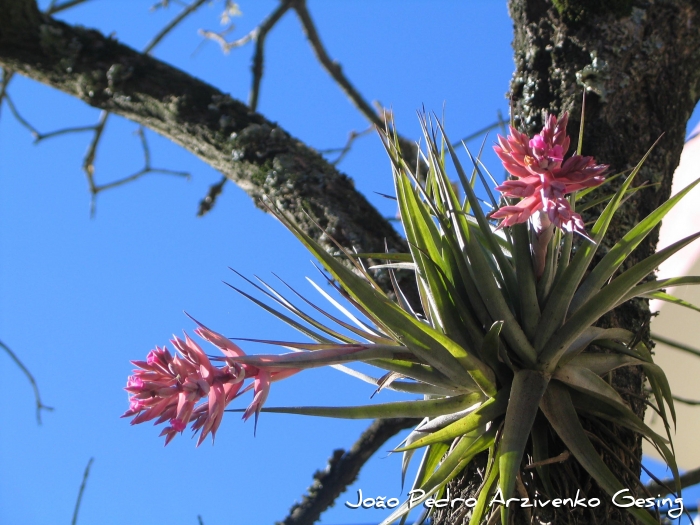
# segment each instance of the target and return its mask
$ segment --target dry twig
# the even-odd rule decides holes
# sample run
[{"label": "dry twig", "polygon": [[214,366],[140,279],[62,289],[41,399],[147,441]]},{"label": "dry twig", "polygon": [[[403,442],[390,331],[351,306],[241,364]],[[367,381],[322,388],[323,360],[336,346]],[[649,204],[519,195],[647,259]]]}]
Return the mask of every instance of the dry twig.
[{"label": "dry twig", "polygon": [[82,499],[86,486],[87,481],[89,476],[91,466],[95,458],[90,458],[86,466],[83,474],[83,478],[80,486],[78,495],[71,523],[71,525],[76,525],[79,511]]},{"label": "dry twig", "polygon": [[54,411],[53,407],[46,406],[42,403],[38,386],[33,376],[13,351],[0,340],[0,346],[20,369],[24,373],[31,385],[34,393],[36,408],[36,413],[37,423],[41,425],[41,410]]}]

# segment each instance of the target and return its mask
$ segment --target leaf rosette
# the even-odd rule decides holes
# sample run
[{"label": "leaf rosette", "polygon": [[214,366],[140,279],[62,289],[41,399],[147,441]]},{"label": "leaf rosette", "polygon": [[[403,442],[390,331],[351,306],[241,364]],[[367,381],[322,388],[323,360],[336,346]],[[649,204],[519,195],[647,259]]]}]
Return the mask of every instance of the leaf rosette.
[{"label": "leaf rosette", "polygon": [[[482,523],[493,509],[487,504],[498,489],[505,500],[514,496],[526,468],[538,494],[556,498],[549,474],[550,447],[556,438],[607,494],[612,495],[625,487],[602,460],[580,419],[608,421],[639,434],[655,447],[671,468],[680,491],[671,437],[676,415],[668,382],[641,336],[624,329],[595,327],[600,318],[626,301],[640,297],[677,301],[665,288],[700,283],[700,277],[653,280],[653,273],[659,264],[700,236],[696,233],[620,271],[628,257],[680,199],[700,181],[696,181],[653,211],[607,251],[594,265],[594,257],[623,201],[641,188],[632,185],[648,154],[628,173],[617,192],[589,197],[588,201],[605,207],[587,232],[576,203],[604,183],[606,168],[592,158],[581,156],[581,140],[576,153],[568,157],[567,115],[546,118],[543,130],[532,139],[514,129],[494,147],[512,178],[497,187],[500,199],[491,194],[484,166],[469,153],[473,168],[466,172],[438,120],[421,117],[425,145],[418,163],[403,156],[392,123],[380,134],[391,162],[400,216],[410,253],[351,253],[338,244],[339,254],[330,254],[295,223],[294,219],[270,200],[265,204],[314,255],[331,275],[329,281],[365,319],[360,319],[316,285],[350,322],[339,319],[291,290],[340,329],[314,318],[265,282],[253,283],[276,307],[240,292],[312,339],[313,343],[262,341],[295,350],[291,355],[246,356],[239,348],[211,340],[225,352],[226,373],[240,381],[256,373],[256,383],[225,398],[225,403],[252,388],[257,396],[245,414],[261,411],[344,418],[421,417],[421,422],[395,451],[404,453],[403,476],[418,449],[424,452],[412,489],[424,495],[401,504],[382,524],[405,520],[412,507],[444,493],[446,485],[482,451],[489,454],[470,524]],[[353,407],[306,407],[262,408],[270,380],[260,387],[259,375],[282,378],[303,369],[331,365],[379,387],[422,395],[422,399]],[[645,424],[607,380],[613,370],[640,365],[647,376],[655,409],[663,421],[667,435],[659,435]],[[420,304],[410,304],[394,273],[402,271],[414,272]],[[347,367],[351,362],[364,362],[385,371],[378,379]],[[387,271],[394,288],[392,297],[375,282],[373,271]],[[628,509],[641,523],[659,523],[649,512],[634,506]],[[478,180],[484,185],[493,211],[487,213],[474,188]],[[191,421],[206,428],[206,409],[194,409]],[[500,507],[502,523],[509,523],[509,506]],[[455,171],[459,183],[452,183],[448,171]],[[426,173],[415,173],[415,165],[427,167]]]}]

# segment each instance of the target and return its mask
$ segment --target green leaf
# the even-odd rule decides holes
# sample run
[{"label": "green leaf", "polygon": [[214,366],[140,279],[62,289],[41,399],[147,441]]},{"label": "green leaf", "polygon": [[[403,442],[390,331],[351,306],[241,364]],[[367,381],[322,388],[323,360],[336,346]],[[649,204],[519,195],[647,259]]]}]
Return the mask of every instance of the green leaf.
[{"label": "green leaf", "polygon": [[[541,415],[536,418],[531,431],[532,447],[532,457],[533,463],[540,463],[546,460],[550,459],[548,443],[549,439],[548,425],[545,419]],[[536,469],[542,483],[546,495],[551,498],[555,497],[556,492],[551,482],[549,465],[539,465]]]},{"label": "green leaf", "polygon": [[[579,420],[566,387],[551,383],[540,404],[542,410],[552,426],[569,450],[588,473],[598,482],[599,486],[611,496],[624,488],[622,484],[614,475],[600,457],[588,438]],[[645,525],[658,525],[657,521],[647,512],[639,508],[631,507],[627,510]]]},{"label": "green leaf", "polygon": [[636,166],[610,201],[591,229],[591,235],[594,242],[584,241],[578,249],[573,259],[561,275],[556,285],[551,291],[537,328],[537,332],[534,344],[536,350],[539,354],[555,332],[562,324],[567,315],[570,303],[601,241],[605,235],[610,224],[628,188],[639,171],[650,153],[651,148]]},{"label": "green leaf", "polygon": [[633,228],[619,241],[614,245],[595,267],[577,290],[571,302],[569,311],[573,313],[593,295],[597,293],[637,247],[679,201],[700,182],[699,178],[659,206]]},{"label": "green leaf", "polygon": [[[426,448],[413,485],[412,490],[418,489],[423,485],[438,466],[445,454],[449,450],[450,445],[446,443],[436,443],[427,447]],[[415,450],[410,450],[403,454],[411,454],[415,452]]]},{"label": "green leaf", "polygon": [[388,525],[424,501],[455,477],[474,456],[492,445],[496,434],[496,428],[492,428],[482,434],[474,433],[462,437],[443,460],[439,467],[435,470],[420,488],[424,491],[424,495],[414,501],[413,507],[409,507],[409,501],[404,502],[379,525]]},{"label": "green leaf", "polygon": [[618,404],[626,408],[626,403],[614,388],[589,369],[571,364],[558,367],[552,377],[564,383],[577,390],[582,391],[609,404]]},{"label": "green leaf", "polygon": [[328,270],[345,288],[352,297],[368,311],[374,313],[374,318],[400,339],[415,354],[459,384],[474,382],[488,395],[493,395],[495,391],[493,372],[483,363],[454,342],[436,330],[408,314],[385,296],[327,252],[279,210],[272,210],[275,214],[323,264]]},{"label": "green leaf", "polygon": [[479,525],[483,517],[487,507],[487,502],[496,486],[496,482],[499,477],[499,462],[490,456],[488,463],[490,467],[488,474],[482,485],[478,498],[468,525]]},{"label": "green leaf", "polygon": [[655,269],[665,260],[699,237],[700,232],[679,241],[664,249],[648,257],[624,272],[592,297],[576,311],[545,345],[538,360],[546,370],[553,371],[559,359],[573,341],[587,328],[603,315],[609,311],[640,281]]},{"label": "green leaf", "polygon": [[481,427],[505,414],[508,403],[510,388],[502,388],[495,396],[482,404],[479,408],[465,416],[459,420],[429,435],[401,448],[396,449],[396,451],[404,451],[429,445],[434,443],[452,440],[456,437],[469,433]]},{"label": "green leaf", "polygon": [[602,376],[620,367],[629,366],[642,365],[646,363],[632,356],[609,353],[585,353],[576,356],[569,361],[568,365],[583,367],[588,369],[597,375]]},{"label": "green leaf", "polygon": [[664,292],[656,291],[658,292],[650,292],[643,295],[645,297],[649,299],[655,299],[671,303],[700,312],[700,307],[697,306],[677,297]]},{"label": "green leaf", "polygon": [[381,252],[375,253],[351,253],[351,257],[392,261],[401,262],[413,262],[413,256],[409,253],[397,253],[389,252],[385,253]]},{"label": "green leaf", "polygon": [[540,319],[540,308],[538,300],[534,271],[530,249],[530,242],[527,224],[517,224],[512,227],[514,239],[514,256],[519,293],[520,317],[523,330],[529,340],[533,341]]},{"label": "green leaf", "polygon": [[618,303],[618,305],[636,297],[642,296],[649,293],[673,287],[685,285],[696,285],[700,284],[700,276],[685,276],[651,281],[640,284],[631,289]]},{"label": "green leaf", "polygon": [[[550,377],[540,372],[523,369],[515,373],[511,388],[508,406],[506,411],[505,424],[499,450],[500,485],[504,499],[510,498],[513,492],[525,449],[538,409],[540,401],[549,383]],[[502,523],[508,523],[509,506],[502,506]]]},{"label": "green leaf", "polygon": [[263,412],[290,414],[347,419],[366,419],[412,417],[434,417],[459,411],[474,405],[482,399],[481,395],[477,393],[438,399],[407,401],[349,407],[319,407],[315,406],[303,407],[262,407]]}]

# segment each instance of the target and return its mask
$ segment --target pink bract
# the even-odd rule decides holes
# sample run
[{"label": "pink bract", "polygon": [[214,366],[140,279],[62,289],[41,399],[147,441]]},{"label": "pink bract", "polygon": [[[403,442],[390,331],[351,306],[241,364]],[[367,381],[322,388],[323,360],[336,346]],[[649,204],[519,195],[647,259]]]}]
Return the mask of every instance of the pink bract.
[{"label": "pink bract", "polygon": [[[256,426],[259,413],[269,393],[271,382],[288,377],[300,370],[292,368],[275,369],[273,361],[270,368],[263,369],[257,366],[235,362],[234,358],[245,356],[243,350],[226,338],[200,324],[195,333],[220,349],[225,356],[223,367],[215,366],[197,343],[185,333],[185,340],[175,337],[171,341],[179,353],[175,357],[165,348],[157,347],[149,353],[146,361],[131,361],[137,368],[128,379],[126,389],[130,394],[130,407],[121,417],[133,417],[132,424],[155,420],[155,424],[170,422],[160,434],[165,437],[166,445],[191,422],[193,432],[200,432],[197,447],[210,433],[213,440],[221,422],[226,406],[239,395],[253,388],[254,399],[243,415],[244,420],[255,414]],[[245,379],[252,379],[253,383],[242,389]]]},{"label": "pink bract", "polygon": [[596,164],[594,157],[574,155],[565,160],[565,156],[570,145],[570,140],[566,133],[568,116],[566,112],[558,119],[552,114],[545,119],[545,125],[541,132],[531,139],[511,126],[508,138],[500,136],[494,150],[501,160],[505,168],[514,177],[495,188],[506,197],[522,199],[515,204],[503,206],[490,215],[493,219],[501,219],[500,227],[526,222],[537,212],[545,213],[550,221],[556,226],[568,232],[575,232],[586,236],[584,224],[581,216],[573,211],[566,195],[578,190],[597,186],[603,183],[607,165]]}]

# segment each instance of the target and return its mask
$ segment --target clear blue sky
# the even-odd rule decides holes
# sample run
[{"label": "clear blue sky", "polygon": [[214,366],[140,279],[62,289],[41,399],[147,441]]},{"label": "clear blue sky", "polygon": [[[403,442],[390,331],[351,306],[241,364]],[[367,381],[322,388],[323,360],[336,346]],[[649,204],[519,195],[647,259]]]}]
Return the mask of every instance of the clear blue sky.
[{"label": "clear blue sky", "polygon": [[[220,175],[185,151],[147,130],[154,166],[190,172],[190,181],[156,174],[98,196],[96,215],[90,220],[88,187],[80,166],[90,138],[88,134],[65,135],[36,145],[3,105],[0,130],[0,339],[18,354],[37,379],[45,403],[56,408],[37,427],[32,392],[25,379],[4,354],[0,354],[4,387],[0,402],[0,523],[32,525],[69,524],[83,471],[90,456],[95,460],[80,511],[79,524],[196,525],[199,514],[206,525],[273,523],[283,518],[336,447],[349,447],[369,423],[263,414],[254,438],[252,421],[244,425],[236,414],[227,414],[213,447],[209,441],[197,449],[187,432],[164,449],[159,429],[148,424],[132,427],[119,417],[128,406],[123,386],[132,368],[128,360],[143,359],[151,348],[195,327],[182,310],[229,337],[304,339],[221,283],[242,284],[226,267],[272,279],[274,271],[313,298],[319,298],[303,278],[315,274],[309,255],[279,223],[255,208],[244,192],[228,184],[212,214],[196,219],[197,204]],[[493,122],[499,109],[507,116],[506,92],[513,65],[510,46],[511,26],[504,2],[487,0],[467,2],[386,0],[382,2],[309,2],[323,41],[365,97],[392,107],[403,134],[418,138],[415,111],[422,106],[440,112],[445,103],[448,131],[455,140]],[[318,150],[343,145],[349,131],[365,129],[366,123],[316,62],[296,19],[289,13],[267,40],[266,69],[258,111]],[[233,50],[227,57],[211,41],[200,48],[199,28],[218,29],[222,2],[213,2],[183,24],[158,47],[154,55],[246,101],[252,47]],[[94,0],[64,14],[67,21],[98,29],[140,49],[180,8],[149,12],[153,0]],[[333,370],[317,370],[274,384],[267,405],[365,404],[374,389]],[[9,91],[23,116],[42,132],[95,123],[99,112],[74,99],[23,78],[15,78]],[[399,457],[380,453],[368,464],[346,498],[323,516],[323,524],[373,523],[384,514],[350,509],[341,504],[361,488],[366,495],[400,496]],[[340,167],[355,179],[358,188],[389,217],[395,214],[394,205],[372,192],[392,193],[389,165],[376,136],[362,138]],[[101,184],[131,174],[143,166],[135,124],[113,116],[97,156],[96,179]],[[244,35],[276,6],[276,0],[240,0],[243,17],[236,19],[235,38]],[[386,391],[372,401],[399,399]],[[499,171],[492,155],[486,162]]]}]

